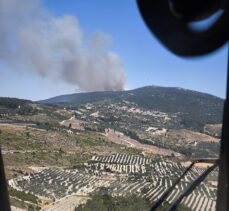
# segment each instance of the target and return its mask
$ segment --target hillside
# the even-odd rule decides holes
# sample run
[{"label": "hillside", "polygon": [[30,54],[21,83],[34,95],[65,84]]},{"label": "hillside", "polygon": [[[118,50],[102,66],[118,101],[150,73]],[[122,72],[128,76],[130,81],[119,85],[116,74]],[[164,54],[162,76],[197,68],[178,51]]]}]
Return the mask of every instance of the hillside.
[{"label": "hillside", "polygon": [[[199,158],[217,158],[219,150],[223,100],[211,95],[178,88],[167,88],[150,86],[128,91],[112,92],[83,93],[63,96],[40,102],[35,102],[11,98],[0,98],[0,141],[6,174],[8,180],[11,205],[27,210],[36,210],[40,208],[47,210],[75,210],[79,210],[85,210],[92,205],[100,210],[110,204],[116,206],[122,210],[132,209],[133,200],[139,206],[139,210],[144,210],[144,205],[151,206],[158,198],[185,169],[191,160]],[[182,202],[182,210],[194,210],[198,207],[203,206],[203,210],[213,210],[215,205],[217,182],[217,169]],[[170,195],[165,205],[171,203],[173,199],[203,172],[209,164],[204,163],[195,167]],[[108,202],[96,200],[104,192]]]},{"label": "hillside", "polygon": [[11,113],[18,114],[32,114],[36,113],[36,109],[34,109],[33,104],[33,102],[28,100],[13,98],[8,98],[0,97],[0,115],[3,114],[13,114]]},{"label": "hillside", "polygon": [[144,87],[128,91],[108,92],[102,92],[80,93],[75,94],[58,96],[56,97],[41,101],[38,103],[47,104],[53,104],[61,106],[74,107],[78,107],[83,104],[88,103],[102,103],[108,100],[110,104],[115,103],[126,101],[133,103],[135,103],[138,108],[147,110],[164,112],[170,114],[179,114],[181,120],[181,124],[186,128],[193,128],[198,130],[202,130],[204,125],[209,124],[217,124],[222,122],[223,103],[224,103],[223,99],[219,98],[215,96],[199,92],[178,88],[151,86]]}]

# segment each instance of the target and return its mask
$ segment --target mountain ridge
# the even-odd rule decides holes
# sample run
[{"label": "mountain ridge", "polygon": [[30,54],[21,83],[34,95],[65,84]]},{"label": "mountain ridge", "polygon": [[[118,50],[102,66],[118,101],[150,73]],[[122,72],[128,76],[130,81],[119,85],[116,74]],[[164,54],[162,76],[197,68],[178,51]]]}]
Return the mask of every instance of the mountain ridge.
[{"label": "mountain ridge", "polygon": [[102,104],[105,100],[109,104],[126,101],[136,104],[140,109],[158,111],[172,114],[179,113],[181,117],[184,121],[182,124],[195,128],[203,128],[203,125],[208,124],[217,124],[222,122],[222,116],[223,110],[224,100],[220,98],[213,95],[191,90],[174,87],[144,86],[136,89],[124,91],[119,91],[99,92],[81,93],[66,95],[59,96],[38,102],[42,104],[48,104],[73,108],[76,108],[88,103],[100,103]]},{"label": "mountain ridge", "polygon": [[[101,94],[108,93],[106,94],[122,93],[126,93],[134,91],[143,90],[141,89],[155,88],[168,89],[172,89],[184,91],[190,92],[198,94],[202,94],[214,97],[219,99],[224,100],[223,98],[216,96],[212,94],[207,93],[194,90],[184,88],[180,87],[168,87],[152,85],[148,85],[148,86],[139,87],[134,89],[118,91],[99,91],[85,92],[75,93],[59,95],[42,100],[35,101],[35,102],[42,103],[47,103],[45,102],[52,103],[62,102],[60,101],[55,100],[57,99],[61,99],[64,97],[68,97],[80,95],[86,95],[84,94],[90,95],[97,94]],[[63,102],[68,100],[66,100],[62,101]]]}]

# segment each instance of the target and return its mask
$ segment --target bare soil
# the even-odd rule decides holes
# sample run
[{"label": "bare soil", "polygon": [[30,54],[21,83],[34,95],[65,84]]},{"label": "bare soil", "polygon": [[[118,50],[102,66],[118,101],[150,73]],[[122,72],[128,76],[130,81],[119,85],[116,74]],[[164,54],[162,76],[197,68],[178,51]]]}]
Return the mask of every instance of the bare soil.
[{"label": "bare soil", "polygon": [[132,139],[129,137],[119,132],[115,132],[115,131],[111,129],[107,129],[109,130],[106,130],[105,136],[111,141],[115,143],[120,144],[126,145],[126,146],[143,150],[143,151],[155,154],[157,154],[165,156],[169,156],[173,155],[177,157],[183,157],[183,155],[172,150],[170,150],[146,144],[142,144],[136,140]]}]

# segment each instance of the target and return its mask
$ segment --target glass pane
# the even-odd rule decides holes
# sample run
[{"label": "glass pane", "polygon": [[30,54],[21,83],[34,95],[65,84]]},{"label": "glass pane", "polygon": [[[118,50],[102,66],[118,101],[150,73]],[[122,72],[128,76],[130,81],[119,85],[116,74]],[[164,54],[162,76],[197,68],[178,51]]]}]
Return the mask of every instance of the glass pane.
[{"label": "glass pane", "polygon": [[[23,0],[18,1],[14,0],[8,1],[0,0],[0,47],[0,141],[12,210],[148,210],[187,168],[193,159],[206,158],[218,158],[221,134],[223,106],[225,97],[226,73],[226,46],[214,53],[194,59],[180,58],[170,52],[150,33],[142,19],[135,1],[116,0],[112,1],[101,0],[97,1]],[[217,186],[218,169],[216,169],[187,197],[181,203],[180,210],[215,210]],[[162,206],[161,211],[169,206],[184,189],[212,164],[202,163],[196,165],[180,182],[173,190]]]}]

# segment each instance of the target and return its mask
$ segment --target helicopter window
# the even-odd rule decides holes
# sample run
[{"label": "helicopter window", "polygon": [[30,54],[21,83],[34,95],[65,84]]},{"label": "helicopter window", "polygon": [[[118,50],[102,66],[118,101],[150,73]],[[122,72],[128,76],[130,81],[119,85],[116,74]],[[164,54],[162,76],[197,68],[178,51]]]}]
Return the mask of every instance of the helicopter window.
[{"label": "helicopter window", "polygon": [[[149,210],[154,206],[160,206],[159,210],[165,210],[173,205],[180,211],[197,210],[216,210],[219,153],[222,133],[223,111],[226,93],[227,50],[223,42],[218,50],[208,55],[192,58],[181,58],[176,55],[201,54],[193,51],[179,51],[172,53],[176,44],[165,47],[164,40],[171,36],[172,43],[180,44],[181,40],[172,40],[175,37],[181,38],[179,31],[163,34],[163,38],[152,35],[145,22],[137,2],[117,0],[113,1],[97,1],[19,0],[0,0],[0,135],[0,143],[5,175],[0,176],[6,179],[8,193],[4,195],[6,208],[9,199],[11,210],[75,210],[79,211],[94,210]],[[220,11],[208,19],[189,23],[188,27],[200,33],[208,29],[223,15]]]}]

